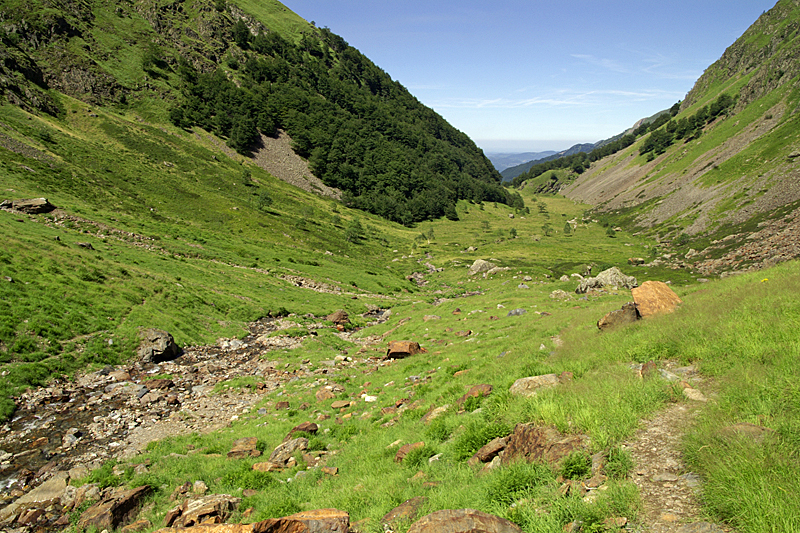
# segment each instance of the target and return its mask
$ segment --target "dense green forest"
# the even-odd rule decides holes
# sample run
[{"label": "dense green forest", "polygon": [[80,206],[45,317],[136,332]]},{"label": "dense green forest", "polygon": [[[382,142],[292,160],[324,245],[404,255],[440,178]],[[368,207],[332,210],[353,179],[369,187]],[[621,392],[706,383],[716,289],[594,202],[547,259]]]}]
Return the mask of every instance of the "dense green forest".
[{"label": "dense green forest", "polygon": [[259,141],[259,134],[273,135],[279,127],[292,136],[295,152],[309,159],[313,172],[330,186],[342,189],[345,204],[406,224],[442,217],[457,218],[455,204],[458,199],[499,202],[522,208],[521,197],[501,186],[501,177],[473,142],[432,110],[422,105],[405,89],[344,40],[326,28],[304,35],[296,46],[271,30],[253,35],[241,19],[231,27],[231,37],[239,50],[227,60],[228,73],[222,69],[200,74],[185,60],[180,61],[178,69],[184,84],[182,102],[170,111],[172,122],[181,127],[199,126],[229,140],[228,145],[246,155]]}]

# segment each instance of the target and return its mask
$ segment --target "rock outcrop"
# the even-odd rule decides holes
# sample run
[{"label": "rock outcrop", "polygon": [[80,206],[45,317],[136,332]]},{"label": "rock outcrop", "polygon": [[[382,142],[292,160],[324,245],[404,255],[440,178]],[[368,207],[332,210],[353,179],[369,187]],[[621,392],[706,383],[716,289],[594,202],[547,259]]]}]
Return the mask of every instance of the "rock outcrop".
[{"label": "rock outcrop", "polygon": [[0,209],[9,209],[19,211],[28,214],[40,214],[49,213],[57,208],[45,198],[35,198],[33,199],[4,200],[0,205]]}]

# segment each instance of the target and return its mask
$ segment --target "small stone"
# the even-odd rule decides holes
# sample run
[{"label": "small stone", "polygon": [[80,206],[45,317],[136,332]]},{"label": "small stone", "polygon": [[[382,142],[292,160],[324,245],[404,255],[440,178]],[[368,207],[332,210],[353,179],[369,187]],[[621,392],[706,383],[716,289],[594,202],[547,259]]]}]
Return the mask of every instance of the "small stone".
[{"label": "small stone", "polygon": [[262,462],[253,464],[252,469],[259,472],[270,472],[279,471],[283,469],[281,465],[271,462]]},{"label": "small stone", "polygon": [[604,525],[606,529],[610,530],[623,528],[627,525],[628,521],[626,517],[611,517],[604,520]]},{"label": "small stone", "polygon": [[198,480],[194,482],[193,487],[193,492],[196,494],[201,495],[205,495],[208,490],[208,485],[207,487],[206,483],[201,480]]}]

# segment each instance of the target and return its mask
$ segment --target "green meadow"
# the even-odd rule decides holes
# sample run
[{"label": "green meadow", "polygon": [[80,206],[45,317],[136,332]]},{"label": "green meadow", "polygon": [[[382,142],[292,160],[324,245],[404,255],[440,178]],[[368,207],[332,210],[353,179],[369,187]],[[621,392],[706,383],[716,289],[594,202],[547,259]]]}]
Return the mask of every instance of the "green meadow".
[{"label": "green meadow", "polygon": [[[181,345],[213,343],[220,337],[244,337],[247,323],[265,316],[291,315],[300,326],[282,333],[303,338],[301,347],[263,355],[282,364],[317,363],[345,350],[357,361],[337,369],[331,380],[344,389],[336,398],[357,402],[343,413],[316,399],[310,383],[299,379],[280,391],[290,410],[275,412],[276,393],[267,394],[253,410],[220,432],[171,438],[150,444],[145,454],[121,465],[124,475],[116,476],[111,462],[85,479],[105,486],[150,484],[155,492],[146,516],[156,530],[173,504],[168,497],[182,482],[203,480],[213,492],[239,495],[252,488],[232,520],[252,522],[308,509],[335,507],[346,511],[368,531],[382,531],[381,517],[400,503],[420,495],[426,498],[420,513],[447,508],[475,508],[510,519],[529,532],[558,532],[569,522],[582,521],[584,531],[603,531],[606,517],[641,520],[641,501],[630,476],[635,466],[622,444],[640,425],[642,419],[675,402],[689,402],[668,381],[638,379],[630,365],[649,361],[696,365],[709,384],[707,405],[683,444],[691,469],[703,476],[702,500],[709,515],[743,532],[796,531],[798,503],[790,484],[798,475],[800,404],[797,383],[797,262],[787,262],[773,269],[701,284],[691,270],[628,266],[628,258],[651,260],[674,249],[626,231],[623,217],[599,216],[588,207],[557,196],[535,196],[523,189],[524,208],[460,200],[456,207],[457,220],[437,219],[406,228],[283,184],[245,159],[225,157],[200,130],[189,132],[66,100],[66,113],[57,119],[32,116],[9,106],[0,107],[0,129],[8,138],[23,141],[36,151],[0,150],[0,188],[11,198],[47,196],[60,210],[35,216],[0,213],[4,245],[0,253],[0,363],[3,418],[13,411],[13,396],[49,380],[132,360],[141,328],[158,327],[170,331]],[[528,421],[589,438],[590,452],[607,455],[610,480],[594,501],[560,493],[561,479],[587,479],[589,454],[576,454],[558,465],[514,464],[482,475],[466,461],[480,446]],[[632,298],[626,289],[578,296],[576,274],[597,273],[614,265],[640,280],[668,281],[684,303],[676,312],[601,334],[596,321]],[[230,460],[224,457],[235,439],[251,435],[267,453],[298,423],[315,420],[329,414],[309,443],[339,472],[333,477],[303,463],[281,473],[253,472],[254,459]],[[427,352],[381,366],[363,359],[385,353],[383,342],[358,355],[355,339],[375,335],[420,342]],[[509,386],[521,377],[572,372],[572,381],[528,399],[510,395]],[[307,337],[305,324],[339,309],[347,310],[355,326],[354,339],[346,340],[325,329]],[[740,422],[769,428],[762,440],[740,438],[725,429]],[[370,328],[361,315],[374,306],[393,310],[390,321]],[[255,389],[260,378],[218,383],[215,394]],[[506,269],[486,278],[467,274],[476,258]],[[494,392],[459,405],[456,401],[475,384],[490,384]],[[399,465],[394,460],[397,444],[425,442]],[[295,286],[288,275],[326,285],[327,293]],[[404,398],[414,406],[398,416],[380,411]],[[444,412],[428,425],[421,418],[437,406]],[[133,474],[133,464],[150,461],[147,474]],[[569,293],[569,299],[550,298],[555,289]],[[422,272],[423,287],[408,277]],[[378,397],[365,403],[362,394]]]}]

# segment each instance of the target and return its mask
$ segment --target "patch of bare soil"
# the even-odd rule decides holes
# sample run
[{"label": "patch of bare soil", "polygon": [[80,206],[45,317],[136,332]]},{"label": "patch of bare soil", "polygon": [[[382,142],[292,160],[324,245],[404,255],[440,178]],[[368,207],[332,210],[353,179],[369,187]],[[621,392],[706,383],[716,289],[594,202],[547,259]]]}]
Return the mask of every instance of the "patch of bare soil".
[{"label": "patch of bare soil", "polygon": [[732,529],[705,521],[698,497],[701,480],[697,474],[689,471],[683,460],[681,449],[681,438],[705,403],[695,401],[675,403],[659,412],[650,419],[643,422],[642,427],[630,441],[625,444],[636,462],[633,481],[639,489],[643,505],[643,512],[636,531],[640,533],[730,533]]},{"label": "patch of bare soil", "polygon": [[279,179],[307,191],[338,200],[341,196],[341,191],[327,186],[313,174],[309,167],[308,162],[296,154],[291,146],[292,140],[284,131],[278,129],[278,135],[274,137],[260,136],[260,141],[254,148],[253,154],[254,162],[260,167]]}]

